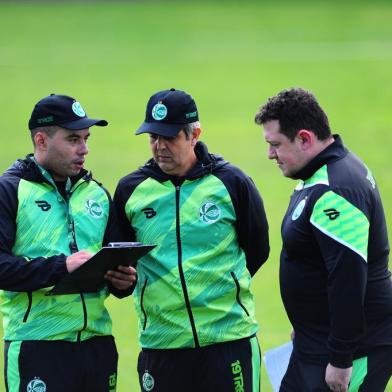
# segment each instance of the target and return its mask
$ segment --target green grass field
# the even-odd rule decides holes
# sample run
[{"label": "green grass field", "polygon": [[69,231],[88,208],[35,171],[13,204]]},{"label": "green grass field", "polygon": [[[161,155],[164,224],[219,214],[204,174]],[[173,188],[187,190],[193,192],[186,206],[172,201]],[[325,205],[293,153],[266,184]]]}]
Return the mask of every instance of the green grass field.
[{"label": "green grass field", "polygon": [[[53,92],[71,95],[78,98],[89,115],[107,119],[111,125],[105,129],[93,128],[87,165],[112,193],[119,178],[142,164],[150,155],[146,136],[135,137],[132,133],[143,120],[146,101],[157,90],[173,87],[191,92],[198,104],[203,130],[202,139],[213,150],[239,166],[254,179],[263,197],[270,222],[271,256],[252,282],[257,304],[257,315],[261,325],[259,336],[263,351],[289,340],[290,327],[280,300],[278,282],[278,257],[280,249],[280,223],[295,183],[282,177],[275,164],[267,160],[262,130],[253,123],[255,111],[270,96],[286,87],[301,86],[313,91],[328,114],[332,128],[341,134],[346,144],[372,168],[381,191],[390,230],[392,219],[392,180],[389,157],[392,143],[392,2],[354,1],[324,2],[203,1],[67,2],[0,2],[0,172],[4,171],[13,161],[31,151],[27,122],[33,106],[39,99]],[[108,305],[114,321],[114,331],[120,355],[118,392],[137,391],[136,360],[139,349],[137,342],[137,326],[131,297],[123,300],[109,299]],[[263,370],[262,391],[272,391]]]}]

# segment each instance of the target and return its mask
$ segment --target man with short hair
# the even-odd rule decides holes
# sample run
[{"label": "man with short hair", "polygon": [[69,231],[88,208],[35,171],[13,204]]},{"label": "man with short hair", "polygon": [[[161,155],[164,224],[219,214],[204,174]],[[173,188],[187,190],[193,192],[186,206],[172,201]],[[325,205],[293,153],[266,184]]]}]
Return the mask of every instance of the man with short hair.
[{"label": "man with short hair", "polygon": [[83,264],[107,242],[120,239],[110,195],[84,168],[85,157],[88,152],[87,143],[92,125],[107,126],[107,121],[88,118],[80,103],[68,96],[52,94],[37,102],[28,123],[35,150],[23,160],[17,160],[0,178],[0,282],[5,344],[5,384],[8,392],[34,391],[79,392],[107,392],[116,390],[117,364],[117,352],[111,330],[111,319],[103,303],[110,291],[119,297],[128,295],[135,280],[135,269],[126,267],[107,273],[109,286],[97,292],[52,296],[48,295],[50,287]]},{"label": "man with short hair", "polygon": [[383,392],[392,373],[392,291],[391,274],[388,268],[389,247],[386,224],[381,200],[374,177],[368,168],[344,146],[340,136],[331,134],[327,116],[311,93],[299,88],[282,91],[267,101],[256,114],[255,121],[264,127],[265,140],[269,144],[268,158],[276,161],[284,176],[300,181],[293,194],[282,224],[283,247],[280,264],[280,281],[282,300],[294,329],[293,351],[287,371],[283,379],[280,390],[285,392],[344,391]]},{"label": "man with short hair", "polygon": [[153,157],[141,168],[121,179],[115,193],[114,200],[123,230],[128,240],[156,244],[156,248],[137,263],[138,280],[134,293],[134,300],[139,320],[139,337],[142,350],[139,356],[138,367],[140,386],[143,391],[157,390],[161,392],[192,391],[214,392],[233,391],[259,392],[260,352],[256,336],[258,325],[254,315],[254,303],[250,288],[251,278],[266,260],[269,253],[268,226],[261,198],[252,180],[240,170],[217,155],[208,153],[206,145],[198,141],[201,131],[197,107],[192,97],[183,91],[172,89],[160,91],[153,95],[148,102],[145,121],[135,134],[148,133]]}]

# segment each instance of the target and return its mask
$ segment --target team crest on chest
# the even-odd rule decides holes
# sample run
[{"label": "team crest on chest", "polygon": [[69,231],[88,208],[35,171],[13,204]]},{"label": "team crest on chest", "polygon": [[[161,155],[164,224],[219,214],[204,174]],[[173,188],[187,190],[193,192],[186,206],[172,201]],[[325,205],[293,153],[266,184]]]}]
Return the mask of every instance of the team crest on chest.
[{"label": "team crest on chest", "polygon": [[302,213],[304,209],[306,202],[306,196],[304,199],[299,202],[294,211],[291,218],[294,221],[298,219]]},{"label": "team crest on chest", "polygon": [[94,200],[90,199],[86,201],[85,206],[89,215],[96,219],[101,219],[103,216],[103,209],[101,205],[101,204]]},{"label": "team crest on chest", "polygon": [[219,219],[221,215],[221,211],[219,207],[213,202],[211,201],[206,201],[208,202],[204,202],[200,208],[199,213],[200,220],[205,223],[210,224],[215,222]]}]

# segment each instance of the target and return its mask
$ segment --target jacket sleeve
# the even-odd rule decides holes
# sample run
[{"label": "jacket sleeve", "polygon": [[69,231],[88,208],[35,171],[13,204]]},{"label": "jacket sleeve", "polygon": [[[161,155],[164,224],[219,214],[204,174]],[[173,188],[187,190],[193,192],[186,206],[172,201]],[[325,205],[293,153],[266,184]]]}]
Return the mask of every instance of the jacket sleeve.
[{"label": "jacket sleeve", "polygon": [[365,213],[345,198],[332,191],[328,191],[319,198],[314,206],[310,221],[314,227],[314,233],[322,254],[327,272],[327,288],[329,305],[330,325],[330,331],[328,339],[328,347],[330,354],[330,362],[334,367],[345,368],[352,366],[353,354],[365,332],[364,302],[367,278],[367,250],[369,234],[369,222]]},{"label": "jacket sleeve", "polygon": [[109,200],[109,214],[108,221],[105,232],[103,242],[104,247],[111,242],[119,242],[126,241],[126,238],[123,232],[120,228],[119,221],[115,207],[113,202],[109,193],[107,191],[107,196]]},{"label": "jacket sleeve", "polygon": [[125,212],[126,205],[132,193],[136,186],[137,185],[130,181],[130,175],[123,178],[118,184],[114,194],[114,202],[115,210],[118,221],[119,227],[123,240],[132,242],[136,241],[136,237],[135,232],[131,224],[126,215],[126,210]]},{"label": "jacket sleeve", "polygon": [[[103,243],[104,246],[108,245],[111,242],[119,242],[126,241],[126,238],[120,228],[119,222],[114,204],[109,193],[106,191],[110,203],[109,214],[108,222],[106,228]],[[115,287],[109,282],[107,284],[109,291],[113,295],[118,298],[123,298],[128,296],[132,294],[135,284],[128,289],[122,290]]]},{"label": "jacket sleeve", "polygon": [[270,249],[269,245],[268,222],[261,197],[256,187],[251,178],[246,175],[240,170],[232,165],[228,165],[229,167],[223,173],[218,176],[224,183],[230,194],[236,214],[236,223],[235,223],[239,244],[246,254],[247,267],[252,277],[268,258]]},{"label": "jacket sleeve", "polygon": [[30,291],[52,286],[58,282],[61,278],[67,274],[66,263],[65,265],[66,256],[62,254],[50,257],[40,257],[32,259],[14,255],[12,249],[15,243],[16,229],[16,218],[18,205],[17,194],[17,183],[0,177],[0,289],[17,292]]}]

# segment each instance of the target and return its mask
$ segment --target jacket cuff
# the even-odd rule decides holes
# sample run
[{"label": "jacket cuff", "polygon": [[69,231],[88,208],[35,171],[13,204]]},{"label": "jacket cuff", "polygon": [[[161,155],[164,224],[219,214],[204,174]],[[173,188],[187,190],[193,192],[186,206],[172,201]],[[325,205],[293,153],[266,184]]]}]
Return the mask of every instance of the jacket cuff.
[{"label": "jacket cuff", "polygon": [[122,299],[120,298],[124,298],[132,294],[134,290],[136,285],[134,283],[130,288],[123,290],[122,290],[115,288],[109,281],[107,284],[109,292],[116,297]]},{"label": "jacket cuff", "polygon": [[330,353],[330,357],[329,361],[331,365],[338,368],[343,368],[341,369],[352,367],[353,363],[353,358],[352,354],[342,353],[332,352],[334,353]]}]

